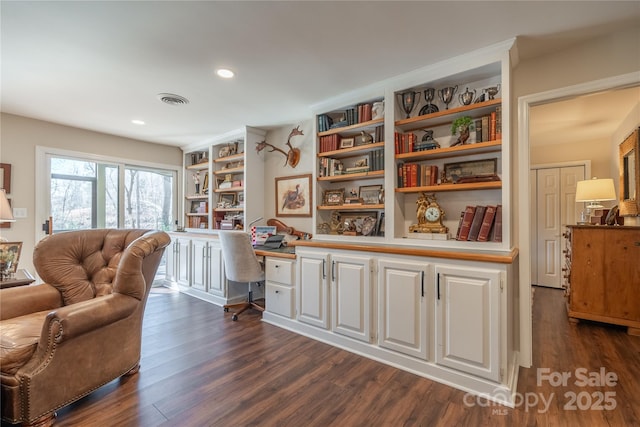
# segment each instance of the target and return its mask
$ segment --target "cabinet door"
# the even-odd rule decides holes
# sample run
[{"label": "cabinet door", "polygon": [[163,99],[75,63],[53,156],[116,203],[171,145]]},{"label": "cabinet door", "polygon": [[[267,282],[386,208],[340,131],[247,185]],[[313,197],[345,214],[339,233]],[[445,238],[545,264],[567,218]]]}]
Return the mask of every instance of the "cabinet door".
[{"label": "cabinet door", "polygon": [[497,270],[476,269],[454,266],[446,266],[436,265],[436,271],[436,363],[499,382],[500,285],[501,273]]},{"label": "cabinet door", "polygon": [[208,244],[206,240],[193,239],[192,242],[192,258],[191,287],[197,289],[206,291],[208,279]]},{"label": "cabinet door", "polygon": [[166,281],[169,283],[174,283],[177,279],[177,275],[176,270],[178,256],[177,258],[178,244],[174,239],[170,246],[165,250],[166,264]]},{"label": "cabinet door", "polygon": [[355,256],[331,256],[332,293],[332,328],[334,332],[367,342],[371,342],[371,258]]},{"label": "cabinet door", "polygon": [[209,293],[221,296],[225,296],[226,285],[226,277],[224,267],[222,251],[220,247],[217,244],[209,243],[208,248],[208,257],[209,279],[207,290]]},{"label": "cabinet door", "polygon": [[298,259],[298,277],[300,301],[300,307],[298,317],[299,320],[306,323],[324,328],[328,328],[328,288],[327,279],[328,255],[324,253],[320,253],[304,252],[300,251],[297,255]]},{"label": "cabinet door", "polygon": [[182,238],[178,238],[176,241],[177,248],[176,257],[176,276],[178,284],[185,286],[189,286],[190,280],[190,253],[191,243],[189,239]]},{"label": "cabinet door", "polygon": [[427,358],[428,350],[427,331],[428,327],[426,283],[429,264],[413,262],[402,262],[393,260],[381,259],[378,262],[379,310],[379,324],[378,329],[380,346],[423,359]]}]

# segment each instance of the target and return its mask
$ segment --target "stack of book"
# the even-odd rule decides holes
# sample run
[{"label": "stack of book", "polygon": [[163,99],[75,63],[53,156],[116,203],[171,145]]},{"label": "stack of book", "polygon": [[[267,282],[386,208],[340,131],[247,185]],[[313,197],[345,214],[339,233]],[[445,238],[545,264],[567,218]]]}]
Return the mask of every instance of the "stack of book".
[{"label": "stack of book", "polygon": [[438,166],[416,163],[399,163],[397,172],[398,188],[432,186],[437,185],[438,177]]},{"label": "stack of book", "polygon": [[369,152],[369,160],[368,164],[370,165],[370,170],[374,171],[383,170],[384,168],[384,149],[379,149]]},{"label": "stack of book", "polygon": [[322,136],[319,139],[319,149],[321,153],[323,152],[334,151],[338,149],[340,138],[339,134],[334,134],[330,135]]},{"label": "stack of book", "polygon": [[502,106],[497,106],[496,110],[487,115],[481,117],[475,120],[476,143],[498,140],[502,139]]},{"label": "stack of book", "polygon": [[469,205],[461,213],[458,228],[456,235],[456,240],[465,241],[474,241],[485,242],[489,241],[502,242],[502,205],[490,206],[479,205],[475,206]]},{"label": "stack of book", "polygon": [[318,132],[323,132],[328,131],[331,127],[333,123],[333,119],[329,116],[326,114],[321,114],[317,116],[317,122]]},{"label": "stack of book", "polygon": [[339,159],[335,159],[326,157],[319,159],[319,163],[318,176],[321,177],[341,175],[343,174],[343,163]]}]

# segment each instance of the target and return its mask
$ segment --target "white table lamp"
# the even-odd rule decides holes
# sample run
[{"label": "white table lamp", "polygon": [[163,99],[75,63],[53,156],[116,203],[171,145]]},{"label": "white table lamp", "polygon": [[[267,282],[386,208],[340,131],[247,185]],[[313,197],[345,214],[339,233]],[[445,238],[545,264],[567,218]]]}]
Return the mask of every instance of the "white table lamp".
[{"label": "white table lamp", "polygon": [[585,180],[577,182],[575,202],[577,203],[587,203],[585,209],[582,213],[580,223],[585,224],[590,223],[591,210],[604,207],[598,202],[616,200],[617,198],[614,186],[613,179],[598,179],[594,177],[592,180]]}]

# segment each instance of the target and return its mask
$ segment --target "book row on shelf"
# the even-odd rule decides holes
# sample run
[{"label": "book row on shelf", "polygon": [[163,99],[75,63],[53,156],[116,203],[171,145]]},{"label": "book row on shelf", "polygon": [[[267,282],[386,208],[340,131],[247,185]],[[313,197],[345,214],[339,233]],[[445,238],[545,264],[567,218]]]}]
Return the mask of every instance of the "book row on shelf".
[{"label": "book row on shelf", "polygon": [[369,143],[382,142],[384,139],[384,126],[377,126],[373,134],[369,135],[364,132],[362,136],[355,137],[345,137],[338,134],[327,135],[319,137],[319,153],[334,151],[345,148],[350,148],[356,145],[363,145]]},{"label": "book row on shelf", "polygon": [[324,132],[336,128],[354,125],[372,120],[372,103],[361,103],[352,108],[347,108],[344,112],[338,119],[338,121],[334,121],[334,118],[327,114],[321,114],[317,116],[318,124],[318,132]]},{"label": "book row on shelf", "polygon": [[399,163],[397,169],[397,182],[398,188],[429,186],[438,185],[438,166],[416,163]]},{"label": "book row on shelf", "polygon": [[208,220],[206,216],[190,216],[192,217],[188,217],[188,227],[191,228],[203,229],[208,227]]},{"label": "book row on shelf", "polygon": [[395,154],[398,154],[414,152],[430,150],[435,148],[439,148],[439,144],[434,139],[418,140],[416,133],[406,133],[394,132],[394,144]]},{"label": "book row on shelf", "polygon": [[483,116],[475,119],[474,124],[476,135],[476,143],[490,141],[498,140],[502,138],[502,107],[497,105],[496,109],[489,114]]},{"label": "book row on shelf", "polygon": [[318,176],[321,177],[335,176],[383,170],[384,168],[384,149],[377,149],[371,151],[359,159],[354,161],[352,166],[346,167],[344,162],[341,160],[328,157],[320,158],[319,161]]},{"label": "book row on shelf", "polygon": [[461,213],[458,227],[456,235],[456,240],[463,241],[471,241],[486,242],[491,241],[498,242],[502,242],[502,206],[498,205],[494,206],[490,205],[486,206],[482,205],[469,205]]}]

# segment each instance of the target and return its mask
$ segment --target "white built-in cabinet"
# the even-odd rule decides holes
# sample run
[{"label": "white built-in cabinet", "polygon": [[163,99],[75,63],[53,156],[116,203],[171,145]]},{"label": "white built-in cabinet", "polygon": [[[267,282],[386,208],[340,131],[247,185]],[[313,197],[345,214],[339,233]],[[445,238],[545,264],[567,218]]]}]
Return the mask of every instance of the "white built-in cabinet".
[{"label": "white built-in cabinet", "polygon": [[366,342],[371,342],[372,308],[372,293],[371,288],[372,258],[367,256],[341,255],[331,255],[331,315],[332,330],[337,333]]},{"label": "white built-in cabinet", "polygon": [[328,280],[327,271],[329,260],[329,254],[325,252],[313,252],[297,251],[298,281],[299,308],[298,317],[299,321],[322,328],[328,329],[329,325],[329,299],[328,301],[330,277]]},{"label": "white built-in cabinet", "polygon": [[265,269],[265,308],[268,312],[289,318],[293,318],[295,313],[295,303],[294,299],[295,291],[295,260],[267,256],[264,263]]},{"label": "white built-in cabinet", "polygon": [[379,345],[383,347],[425,360],[427,359],[428,345],[427,335],[428,325],[427,314],[428,306],[427,302],[429,263],[410,262],[383,258],[378,261],[378,304],[379,308],[378,319]]},{"label": "white built-in cabinet", "polygon": [[165,252],[166,254],[166,280],[171,283],[177,283],[183,285],[188,285],[190,280],[189,262],[190,258],[190,247],[191,249],[190,239],[176,238],[172,238],[172,242]]},{"label": "white built-in cabinet", "polygon": [[336,333],[367,342],[371,342],[372,308],[372,292],[371,288],[372,262],[371,257],[350,255],[331,255],[325,252],[312,252],[298,251],[297,255],[300,281],[298,280],[300,300],[298,320],[312,325],[331,330]]},{"label": "white built-in cabinet", "polygon": [[435,323],[436,348],[435,363],[499,382],[500,370],[500,334],[502,273],[498,270],[443,265],[437,264],[435,268],[436,283],[435,308],[436,312]]},{"label": "white built-in cabinet", "polygon": [[195,238],[191,240],[191,248],[192,252],[191,263],[191,270],[192,274],[190,287],[194,289],[198,289],[215,295],[224,296],[224,289],[225,275],[221,247],[217,240]]}]

